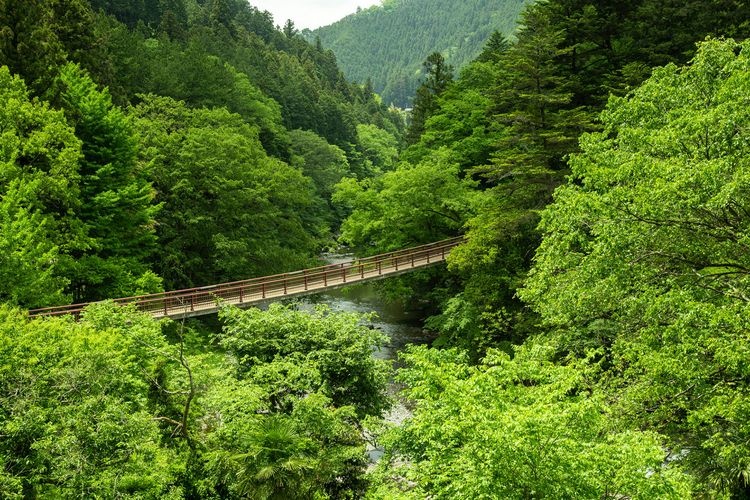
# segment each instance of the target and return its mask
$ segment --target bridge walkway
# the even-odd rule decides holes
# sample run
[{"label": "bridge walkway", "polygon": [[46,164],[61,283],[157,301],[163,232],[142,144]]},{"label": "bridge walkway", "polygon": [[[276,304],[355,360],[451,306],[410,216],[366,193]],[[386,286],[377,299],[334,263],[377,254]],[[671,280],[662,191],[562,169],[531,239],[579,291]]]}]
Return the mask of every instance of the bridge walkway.
[{"label": "bridge walkway", "polygon": [[[271,301],[319,293],[349,285],[387,278],[444,262],[452,249],[463,241],[462,236],[438,242],[365,258],[288,273],[208,286],[141,296],[115,299],[118,304],[134,304],[138,310],[151,314],[156,318],[168,317],[174,319],[199,316],[216,313],[222,304],[230,304],[242,307],[257,305]],[[29,317],[72,315],[77,318],[89,303],[84,303],[30,310]]]}]

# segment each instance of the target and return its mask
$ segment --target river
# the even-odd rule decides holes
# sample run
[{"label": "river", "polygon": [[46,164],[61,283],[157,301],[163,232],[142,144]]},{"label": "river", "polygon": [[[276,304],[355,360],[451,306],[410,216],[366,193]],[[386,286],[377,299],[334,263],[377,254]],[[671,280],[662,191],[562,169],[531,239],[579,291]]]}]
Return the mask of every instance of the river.
[{"label": "river", "polygon": [[[377,358],[391,361],[397,366],[398,352],[408,345],[429,343],[433,338],[424,332],[421,326],[422,321],[418,314],[408,309],[402,302],[386,302],[379,296],[373,283],[366,283],[348,287],[309,297],[303,303],[302,308],[310,307],[314,304],[326,304],[334,311],[343,312],[376,313],[378,317],[368,324],[386,333],[390,340],[386,346],[379,350],[373,349],[373,355]],[[394,408],[384,417],[387,422],[399,424],[410,415],[410,411],[398,397],[400,386],[391,380],[388,387],[389,394],[395,398]],[[371,461],[376,462],[382,455],[382,449],[372,448],[367,451]]]}]

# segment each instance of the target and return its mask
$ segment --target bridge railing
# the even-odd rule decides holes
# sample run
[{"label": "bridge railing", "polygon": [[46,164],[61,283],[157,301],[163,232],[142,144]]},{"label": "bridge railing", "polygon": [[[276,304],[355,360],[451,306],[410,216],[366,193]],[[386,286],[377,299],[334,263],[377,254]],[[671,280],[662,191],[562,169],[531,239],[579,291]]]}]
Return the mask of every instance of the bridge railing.
[{"label": "bridge railing", "polygon": [[[332,264],[304,270],[215,285],[117,299],[113,302],[124,305],[135,304],[138,310],[158,316],[165,316],[190,313],[209,308],[214,308],[219,300],[235,303],[254,302],[291,295],[296,295],[341,285],[351,282],[406,271],[410,269],[444,261],[449,251],[463,241],[463,236],[438,242],[354,260],[338,264]],[[68,315],[78,316],[90,303],[68,305],[38,309],[29,311],[29,317]]]}]

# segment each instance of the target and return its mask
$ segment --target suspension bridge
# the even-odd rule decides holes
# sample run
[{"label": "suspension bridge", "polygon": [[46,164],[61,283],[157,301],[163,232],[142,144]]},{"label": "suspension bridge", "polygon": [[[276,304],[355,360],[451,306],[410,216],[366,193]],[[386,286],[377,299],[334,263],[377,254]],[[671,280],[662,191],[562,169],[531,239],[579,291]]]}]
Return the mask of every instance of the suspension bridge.
[{"label": "suspension bridge", "polygon": [[[451,250],[463,241],[463,236],[429,244],[364,258],[287,273],[201,287],[139,296],[114,299],[115,303],[122,305],[134,304],[137,309],[158,318],[178,319],[216,313],[223,303],[243,307],[247,307],[277,300],[319,293],[354,284],[387,278],[445,262]],[[77,304],[44,308],[29,311],[29,317],[72,315],[77,318],[90,303]]]}]

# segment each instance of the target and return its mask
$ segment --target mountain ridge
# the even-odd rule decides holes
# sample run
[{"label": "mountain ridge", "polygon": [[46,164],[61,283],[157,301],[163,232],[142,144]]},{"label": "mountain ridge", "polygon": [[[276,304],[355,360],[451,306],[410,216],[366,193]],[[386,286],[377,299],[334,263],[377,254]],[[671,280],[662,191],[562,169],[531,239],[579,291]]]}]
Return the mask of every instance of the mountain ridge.
[{"label": "mountain ridge", "polygon": [[459,4],[448,0],[386,0],[382,4],[359,10],[330,25],[311,31],[306,29],[302,34],[312,41],[319,38],[323,46],[332,50],[348,79],[362,83],[370,79],[374,90],[382,95],[384,102],[406,107],[410,105],[422,74],[422,63],[431,52],[440,52],[455,69],[459,69],[476,57],[491,34],[498,30],[506,36],[512,36],[522,7],[533,0],[468,0]]}]

